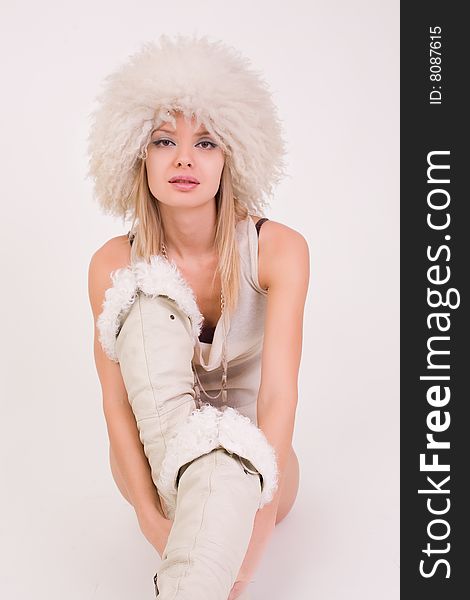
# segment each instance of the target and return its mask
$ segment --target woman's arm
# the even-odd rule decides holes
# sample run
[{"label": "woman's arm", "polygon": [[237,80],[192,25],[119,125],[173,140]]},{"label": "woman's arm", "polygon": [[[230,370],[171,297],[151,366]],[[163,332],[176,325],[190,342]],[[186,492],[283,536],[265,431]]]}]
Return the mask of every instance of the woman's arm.
[{"label": "woman's arm", "polygon": [[280,487],[291,450],[298,395],[298,376],[301,357],[304,307],[309,283],[310,265],[308,244],[301,234],[279,223],[267,220],[260,233],[259,249],[260,272],[263,276],[263,285],[268,289],[261,371],[261,380],[257,403],[258,425],[276,451],[279,471],[279,487],[272,501],[257,512],[252,537],[240,574],[240,578],[249,579],[254,572],[274,528],[280,497]]},{"label": "woman's arm", "polygon": [[94,352],[95,362],[102,389],[102,402],[110,443],[115,461],[128,493],[129,499],[133,506],[143,533],[161,554],[169,533],[168,520],[163,517],[159,496],[152,480],[150,466],[146,457],[132,410],[129,403],[119,364],[109,359],[104,352],[99,341],[96,322],[101,311],[105,292],[112,284],[110,272],[123,265],[116,265],[109,256],[117,255],[110,250],[109,245],[116,240],[111,240],[93,255],[89,266],[88,281],[89,297],[94,319]]}]

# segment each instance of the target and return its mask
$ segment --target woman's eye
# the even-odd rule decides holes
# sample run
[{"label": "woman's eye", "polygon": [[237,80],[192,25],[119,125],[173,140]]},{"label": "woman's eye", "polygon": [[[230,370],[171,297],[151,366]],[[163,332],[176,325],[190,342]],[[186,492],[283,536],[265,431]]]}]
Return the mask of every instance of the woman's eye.
[{"label": "woman's eye", "polygon": [[170,140],[166,139],[159,139],[161,140],[154,141],[153,144],[158,147],[160,145],[162,145],[164,147],[168,147],[168,145],[163,142],[165,142],[174,143]]},{"label": "woman's eye", "polygon": [[207,146],[203,148],[205,149],[214,148],[217,146],[213,142],[207,141],[202,141],[198,143],[201,144],[209,144],[209,148]]}]

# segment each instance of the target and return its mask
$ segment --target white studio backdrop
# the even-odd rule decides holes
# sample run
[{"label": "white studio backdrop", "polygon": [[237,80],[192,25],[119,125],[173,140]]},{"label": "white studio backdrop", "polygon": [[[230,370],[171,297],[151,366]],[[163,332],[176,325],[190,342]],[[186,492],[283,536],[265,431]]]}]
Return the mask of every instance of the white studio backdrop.
[{"label": "white studio backdrop", "polygon": [[300,459],[301,479],[296,505],[286,519],[277,527],[251,587],[254,600],[293,598],[300,600],[393,600],[399,597],[399,2],[359,0],[269,2],[265,0],[174,2],[112,0],[72,2],[51,1],[2,4],[0,40],[3,72],[0,161],[2,169],[2,325],[1,370],[2,384],[0,446],[2,489],[0,504],[0,596],[17,600],[92,600],[153,598],[152,577],[161,559],[139,531],[135,514],[114,485],[108,462],[108,441],[92,347],[93,324],[87,289],[88,266],[92,253],[111,237],[127,232],[122,223],[102,214],[92,199],[91,181],[86,179],[88,118],[102,79],[145,42],[165,33],[207,34],[238,48],[263,72],[273,91],[288,142],[288,177],[278,188],[267,216],[300,231],[310,244],[311,279],[306,308],[298,409],[293,444]]}]

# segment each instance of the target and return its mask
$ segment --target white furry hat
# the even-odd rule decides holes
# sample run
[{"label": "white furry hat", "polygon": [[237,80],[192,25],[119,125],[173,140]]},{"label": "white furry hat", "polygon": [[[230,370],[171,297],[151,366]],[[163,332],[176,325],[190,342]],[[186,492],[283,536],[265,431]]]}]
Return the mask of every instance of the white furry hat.
[{"label": "white furry hat", "polygon": [[284,175],[284,159],[285,147],[276,108],[267,85],[258,73],[249,67],[249,62],[234,49],[218,41],[212,42],[205,36],[200,38],[177,35],[175,42],[163,34],[157,43],[149,42],[125,64],[105,78],[104,90],[97,98],[99,105],[91,114],[92,124],[88,139],[89,173],[95,184],[95,196],[105,213],[125,218],[133,218],[133,209],[129,201],[133,181],[153,130],[165,120],[176,126],[171,111],[179,110],[187,117],[196,116],[197,125],[203,123],[226,153],[226,160],[231,172],[235,195],[252,213],[263,214],[274,186]]}]

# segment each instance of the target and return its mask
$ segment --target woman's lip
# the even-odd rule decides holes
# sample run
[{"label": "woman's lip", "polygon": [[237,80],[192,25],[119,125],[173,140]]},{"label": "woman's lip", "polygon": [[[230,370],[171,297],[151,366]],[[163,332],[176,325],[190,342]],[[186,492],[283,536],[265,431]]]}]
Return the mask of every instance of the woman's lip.
[{"label": "woman's lip", "polygon": [[197,187],[198,183],[188,182],[171,182],[172,187],[173,186],[177,189],[182,191],[186,191],[191,190]]}]

